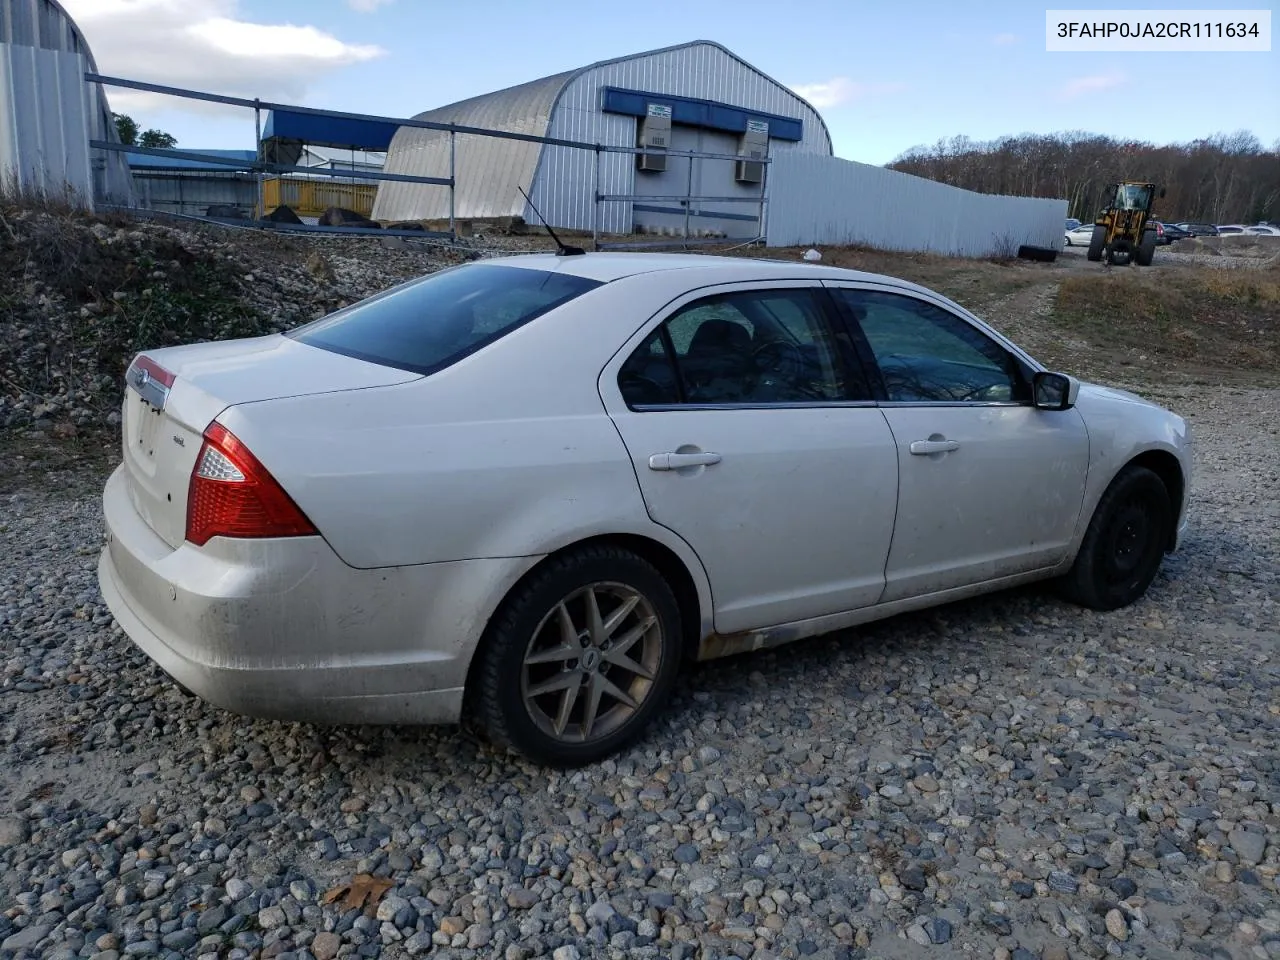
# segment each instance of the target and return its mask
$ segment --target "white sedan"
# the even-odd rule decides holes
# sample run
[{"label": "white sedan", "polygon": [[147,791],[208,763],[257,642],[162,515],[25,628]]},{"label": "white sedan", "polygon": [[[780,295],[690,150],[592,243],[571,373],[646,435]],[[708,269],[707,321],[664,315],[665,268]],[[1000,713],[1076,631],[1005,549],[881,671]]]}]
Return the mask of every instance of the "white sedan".
[{"label": "white sedan", "polygon": [[497,742],[542,762],[572,766],[602,757],[638,735],[666,700],[682,662],[754,650],[1033,580],[1055,578],[1069,598],[1103,611],[1141,598],[1185,526],[1191,451],[1187,423],[1136,396],[1053,373],[955,303],[907,281],[803,263],[660,254],[536,255],[472,263],[409,282],[285,335],[148,350],[127,371],[122,462],[103,494],[108,540],[98,567],[103,595],[124,632],[182,685],[215,704],[250,715],[333,722],[430,723],[472,718]]},{"label": "white sedan", "polygon": [[1065,246],[1088,246],[1092,239],[1094,227],[1094,223],[1088,223],[1065,232]]}]

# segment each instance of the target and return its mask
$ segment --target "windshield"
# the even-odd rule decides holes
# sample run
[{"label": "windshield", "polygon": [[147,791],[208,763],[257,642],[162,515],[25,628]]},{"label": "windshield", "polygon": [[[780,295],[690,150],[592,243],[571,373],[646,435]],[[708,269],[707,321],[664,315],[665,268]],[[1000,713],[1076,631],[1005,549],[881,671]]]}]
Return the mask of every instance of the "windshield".
[{"label": "windshield", "polygon": [[380,364],[425,374],[441,370],[547,312],[602,284],[598,281],[553,272],[500,265],[470,264],[444,270],[395,288],[295,330],[288,335],[308,345]]},{"label": "windshield", "polygon": [[1122,184],[1117,188],[1116,208],[1123,210],[1145,210],[1149,209],[1151,190],[1147,186],[1135,184]]}]

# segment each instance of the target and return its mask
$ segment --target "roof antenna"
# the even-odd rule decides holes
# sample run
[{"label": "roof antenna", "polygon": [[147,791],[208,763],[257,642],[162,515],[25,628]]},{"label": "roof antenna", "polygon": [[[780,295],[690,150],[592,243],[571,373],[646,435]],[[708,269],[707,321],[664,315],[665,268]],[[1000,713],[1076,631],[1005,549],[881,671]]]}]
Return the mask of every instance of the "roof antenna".
[{"label": "roof antenna", "polygon": [[521,186],[516,187],[527,201],[529,206],[542,222],[546,230],[558,247],[557,256],[566,256],[585,255],[586,251],[578,247],[567,245],[558,237],[550,225],[536,208],[527,194]]}]

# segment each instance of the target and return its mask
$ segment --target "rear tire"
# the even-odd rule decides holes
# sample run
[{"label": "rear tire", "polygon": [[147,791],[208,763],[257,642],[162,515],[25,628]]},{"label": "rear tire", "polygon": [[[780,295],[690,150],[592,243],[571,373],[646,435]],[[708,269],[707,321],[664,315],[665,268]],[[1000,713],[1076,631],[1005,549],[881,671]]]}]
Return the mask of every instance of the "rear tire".
[{"label": "rear tire", "polygon": [[1126,266],[1132,263],[1134,251],[1131,241],[1122,236],[1114,239],[1107,253],[1108,262],[1116,266]]},{"label": "rear tire", "polygon": [[1099,225],[1095,225],[1087,253],[1087,260],[1097,262],[1101,261],[1105,245],[1106,237],[1106,228]]},{"label": "rear tire", "polygon": [[1021,245],[1016,252],[1019,259],[1025,259],[1037,262],[1051,262],[1055,261],[1059,251],[1055,249],[1028,245]]},{"label": "rear tire", "polygon": [[1141,242],[1135,256],[1135,262],[1140,266],[1150,266],[1153,262],[1157,239],[1156,234],[1154,230],[1144,230]]},{"label": "rear tire", "polygon": [[1145,467],[1131,466],[1121,471],[1103,494],[1091,520],[1072,568],[1059,584],[1060,593],[1070,601],[1095,610],[1110,611],[1129,605],[1144,595],[1157,573],[1170,535],[1173,511],[1168,491],[1158,475]]},{"label": "rear tire", "polygon": [[601,545],[582,548],[552,559],[509,593],[486,632],[468,694],[468,711],[495,745],[511,749],[538,763],[559,767],[581,766],[609,756],[640,735],[670,696],[679,668],[682,646],[681,619],[675,595],[660,573],[644,559],[621,548]]}]

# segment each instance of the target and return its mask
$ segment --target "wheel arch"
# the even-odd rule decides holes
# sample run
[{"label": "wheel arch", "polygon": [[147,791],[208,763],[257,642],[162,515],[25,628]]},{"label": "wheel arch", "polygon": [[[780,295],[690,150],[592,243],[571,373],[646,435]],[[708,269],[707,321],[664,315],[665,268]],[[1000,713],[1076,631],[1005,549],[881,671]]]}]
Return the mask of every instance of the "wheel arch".
[{"label": "wheel arch", "polygon": [[1138,454],[1126,462],[1117,475],[1123,470],[1131,466],[1146,467],[1158,476],[1168,492],[1173,510],[1173,521],[1168,532],[1166,552],[1171,551],[1176,543],[1178,524],[1182,514],[1186,487],[1186,479],[1183,474],[1181,463],[1173,453],[1160,449],[1151,449]]},{"label": "wheel arch", "polygon": [[704,629],[711,617],[710,600],[705,578],[696,578],[688,563],[671,547],[652,537],[634,533],[607,533],[581,538],[558,548],[544,556],[511,584],[491,612],[468,665],[464,689],[470,692],[482,657],[478,655],[489,636],[491,624],[496,620],[508,598],[550,563],[568,553],[594,546],[615,546],[632,552],[653,565],[672,589],[680,612],[684,658],[692,660],[696,654]]}]

